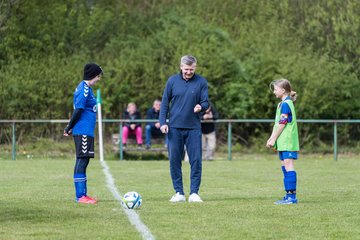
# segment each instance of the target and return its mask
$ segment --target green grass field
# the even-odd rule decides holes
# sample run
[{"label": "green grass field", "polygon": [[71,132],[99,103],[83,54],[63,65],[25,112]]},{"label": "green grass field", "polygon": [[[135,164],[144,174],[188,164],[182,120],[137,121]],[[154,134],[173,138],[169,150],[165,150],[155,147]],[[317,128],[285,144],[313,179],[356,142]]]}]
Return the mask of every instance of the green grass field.
[{"label": "green grass field", "polygon": [[[143,197],[143,206],[137,212],[143,222],[157,239],[316,239],[360,239],[360,196],[359,192],[360,172],[360,161],[357,156],[340,158],[338,162],[333,162],[332,157],[312,156],[302,156],[296,164],[298,175],[298,205],[278,206],[272,203],[283,196],[281,170],[276,155],[246,155],[232,161],[220,160],[203,163],[203,177],[200,195],[205,203],[186,203],[172,204],[168,201],[173,193],[167,161],[107,161],[119,192],[138,191]],[[80,205],[74,202],[74,192],[72,180],[73,159],[29,159],[16,161],[8,160],[0,160],[0,239],[143,239],[130,223],[119,203],[108,190],[102,168],[98,160],[92,160],[88,168],[88,183],[89,195],[96,196],[100,201],[96,206]],[[185,192],[189,192],[189,165],[184,163],[183,168]]]}]

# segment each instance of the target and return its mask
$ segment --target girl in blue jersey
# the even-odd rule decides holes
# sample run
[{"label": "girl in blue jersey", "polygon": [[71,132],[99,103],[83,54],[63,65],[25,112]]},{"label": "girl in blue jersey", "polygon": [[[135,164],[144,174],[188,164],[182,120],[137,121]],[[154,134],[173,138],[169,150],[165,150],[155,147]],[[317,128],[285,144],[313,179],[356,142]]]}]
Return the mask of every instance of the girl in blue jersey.
[{"label": "girl in blue jersey", "polygon": [[101,67],[94,63],[89,63],[85,65],[84,70],[83,81],[79,84],[75,90],[73,104],[74,102],[74,111],[71,119],[64,131],[63,135],[68,136],[72,134],[74,138],[76,153],[76,161],[74,169],[74,181],[76,197],[76,201],[80,203],[91,204],[96,204],[97,201],[87,195],[87,184],[86,169],[89,163],[90,158],[94,158],[94,133],[96,121],[96,99],[93,93],[91,86],[95,85],[100,79],[103,74]]},{"label": "girl in blue jersey", "polygon": [[292,91],[291,86],[289,81],[285,79],[274,80],[270,85],[270,87],[277,98],[282,99],[277,108],[274,127],[271,135],[267,142],[266,146],[269,148],[275,147],[279,154],[282,165],[282,170],[284,177],[284,186],[286,193],[285,197],[274,204],[295,204],[298,202],[296,195],[297,175],[294,166],[294,160],[298,159],[299,144],[295,108],[293,103],[296,99],[297,95],[296,92]]}]

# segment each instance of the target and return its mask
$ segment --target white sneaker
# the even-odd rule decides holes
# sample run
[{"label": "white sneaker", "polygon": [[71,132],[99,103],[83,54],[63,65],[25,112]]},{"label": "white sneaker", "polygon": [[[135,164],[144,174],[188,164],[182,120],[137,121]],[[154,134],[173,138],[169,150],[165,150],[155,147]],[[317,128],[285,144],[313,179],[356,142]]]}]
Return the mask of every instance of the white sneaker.
[{"label": "white sneaker", "polygon": [[203,202],[199,195],[195,193],[192,193],[189,197],[188,201],[191,202]]},{"label": "white sneaker", "polygon": [[172,198],[168,201],[173,202],[184,202],[186,201],[185,196],[181,194],[178,192],[176,194],[172,196]]}]

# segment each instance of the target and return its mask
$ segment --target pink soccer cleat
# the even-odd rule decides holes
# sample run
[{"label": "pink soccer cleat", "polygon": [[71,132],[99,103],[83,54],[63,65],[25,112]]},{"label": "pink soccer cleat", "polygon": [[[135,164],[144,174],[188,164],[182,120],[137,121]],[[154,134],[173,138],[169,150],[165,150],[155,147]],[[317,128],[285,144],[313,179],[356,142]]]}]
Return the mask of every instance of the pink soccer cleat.
[{"label": "pink soccer cleat", "polygon": [[80,198],[79,198],[77,202],[79,203],[90,204],[95,204],[97,203],[97,199],[96,201],[95,199],[88,196],[84,196]]}]

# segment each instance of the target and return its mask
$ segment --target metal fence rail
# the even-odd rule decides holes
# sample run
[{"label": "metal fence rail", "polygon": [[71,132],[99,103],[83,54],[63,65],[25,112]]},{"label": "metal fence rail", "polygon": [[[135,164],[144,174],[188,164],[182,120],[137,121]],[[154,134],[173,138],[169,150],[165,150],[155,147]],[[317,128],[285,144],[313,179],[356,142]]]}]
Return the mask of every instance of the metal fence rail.
[{"label": "metal fence rail", "polygon": [[[334,159],[336,162],[338,157],[337,134],[337,124],[347,123],[352,124],[360,123],[360,119],[346,120],[348,119],[298,119],[297,122],[302,123],[329,123],[333,124],[333,153]],[[228,160],[232,160],[232,123],[272,123],[275,121],[272,119],[217,119],[219,120],[211,121],[207,120],[202,122],[228,123],[228,135],[227,133],[228,141]],[[0,120],[0,124],[12,124],[12,159],[15,160],[16,158],[16,124],[19,123],[64,123],[64,124],[68,123],[68,120],[62,119],[56,120],[36,119],[34,120]],[[130,121],[126,119],[103,119],[103,123],[119,123],[119,136],[122,136],[122,130],[123,124]],[[122,139],[123,138],[119,137],[119,152],[120,160],[123,160],[123,148]],[[137,120],[132,120],[132,122],[146,123],[149,122],[157,122],[157,120],[152,120],[141,119]]]}]

